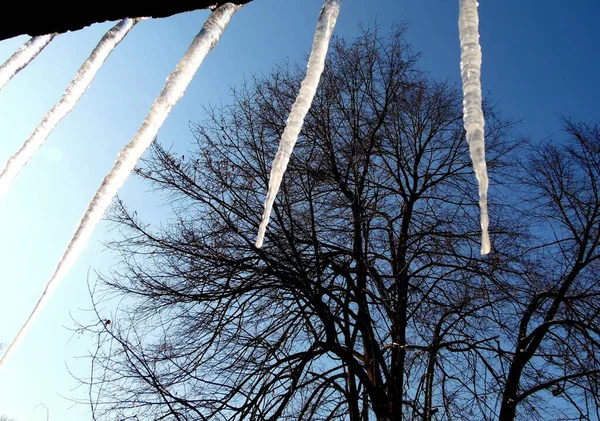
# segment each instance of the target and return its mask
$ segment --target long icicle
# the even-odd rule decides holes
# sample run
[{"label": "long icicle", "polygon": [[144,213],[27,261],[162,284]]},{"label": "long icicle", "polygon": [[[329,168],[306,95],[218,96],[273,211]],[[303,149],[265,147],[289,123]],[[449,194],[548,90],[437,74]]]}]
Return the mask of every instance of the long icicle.
[{"label": "long icicle", "polygon": [[482,232],[481,255],[487,255],[491,249],[488,230],[489,222],[487,203],[488,181],[487,169],[485,157],[485,151],[484,128],[485,124],[482,106],[481,70],[482,56],[478,29],[479,21],[477,0],[459,0],[459,30],[461,49],[461,70],[464,98],[463,104],[464,108],[464,124],[471,157],[476,175],[479,192],[480,220]]},{"label": "long icicle", "polygon": [[273,205],[293,150],[305,119],[314,98],[325,65],[325,61],[330,41],[340,10],[342,0],[326,0],[319,16],[310,56],[308,62],[306,75],[302,83],[297,97],[293,105],[285,128],[280,140],[279,147],[271,168],[269,184],[262,218],[255,247],[262,248],[266,231]]},{"label": "long icicle", "polygon": [[68,272],[85,246],[93,231],[116,194],[145,151],[150,146],[158,131],[173,107],[183,95],[194,75],[208,53],[218,42],[232,16],[241,6],[227,3],[214,10],[175,69],[167,79],[165,86],[154,102],[147,116],[130,142],[120,152],[114,165],[93,197],[76,229],[68,246],[34,309],[0,361],[0,367],[8,360],[59,283]]},{"label": "long icicle", "polygon": [[108,57],[116,47],[124,38],[138,21],[137,19],[124,19],[106,33],[80,68],[60,99],[44,117],[21,147],[7,162],[0,175],[0,201],[6,193],[11,183],[18,175],[62,119],[72,111],[78,101],[84,94],[100,69]]},{"label": "long icicle", "polygon": [[28,65],[53,39],[57,34],[51,34],[33,37],[24,44],[0,66],[0,90],[20,71]]}]

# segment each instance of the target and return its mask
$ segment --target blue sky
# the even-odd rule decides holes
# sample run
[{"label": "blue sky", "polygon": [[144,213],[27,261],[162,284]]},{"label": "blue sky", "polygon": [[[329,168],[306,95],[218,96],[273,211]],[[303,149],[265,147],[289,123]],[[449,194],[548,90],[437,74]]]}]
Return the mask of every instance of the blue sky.
[{"label": "blue sky", "polygon": [[[62,122],[23,172],[0,204],[0,321],[0,342],[8,343],[26,318],[52,272],[88,202],[120,150],[131,139],[165,81],[209,13],[201,11],[140,23],[113,53],[73,113]],[[502,114],[524,120],[519,127],[521,133],[536,139],[561,138],[557,115],[563,113],[585,121],[598,121],[600,106],[600,60],[598,53],[600,3],[595,0],[482,0],[480,9],[483,56],[483,89],[494,98]],[[89,307],[86,278],[89,270],[107,270],[113,262],[109,253],[103,251],[102,240],[112,236],[101,224],[81,258],[58,290],[12,359],[0,371],[0,412],[22,421],[45,420],[45,404],[53,420],[69,421],[90,419],[86,407],[73,406],[65,397],[84,398],[87,391],[78,389],[68,370],[82,376],[89,371],[86,360],[80,358],[93,344],[90,338],[73,336],[71,316],[84,321],[88,316],[81,309]],[[285,59],[302,60],[308,52],[322,0],[255,0],[235,15],[219,46],[209,55],[188,90],[159,133],[160,140],[184,151],[192,142],[187,123],[202,119],[202,105],[228,99],[229,87],[240,83],[245,75],[268,72],[271,67]],[[13,79],[0,93],[0,161],[5,161],[25,140],[44,114],[58,99],[82,62],[112,23],[105,23],[57,37],[32,64]],[[421,55],[420,66],[437,78],[459,82],[458,0],[344,0],[336,34],[346,37],[356,36],[359,23],[378,24],[386,31],[393,22],[409,22],[408,40]],[[155,220],[166,210],[145,194],[145,186],[129,179],[121,194],[144,218]],[[0,63],[28,38],[22,37],[0,42]]]}]

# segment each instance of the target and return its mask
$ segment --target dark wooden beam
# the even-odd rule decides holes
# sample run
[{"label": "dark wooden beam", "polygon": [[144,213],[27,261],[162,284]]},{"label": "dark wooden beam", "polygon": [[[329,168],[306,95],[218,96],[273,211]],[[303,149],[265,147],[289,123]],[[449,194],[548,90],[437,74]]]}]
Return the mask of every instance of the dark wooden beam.
[{"label": "dark wooden beam", "polygon": [[[3,6],[0,15],[0,41],[20,35],[36,36],[52,33],[60,33],[78,30],[93,24],[108,21],[114,21],[129,17],[146,17],[161,18],[184,12],[210,8],[227,2],[220,0],[186,0],[146,1],[133,2],[128,0],[114,1],[75,1],[42,1],[35,3],[22,0],[10,1],[10,6]],[[246,4],[253,0],[230,0],[236,4]]]}]

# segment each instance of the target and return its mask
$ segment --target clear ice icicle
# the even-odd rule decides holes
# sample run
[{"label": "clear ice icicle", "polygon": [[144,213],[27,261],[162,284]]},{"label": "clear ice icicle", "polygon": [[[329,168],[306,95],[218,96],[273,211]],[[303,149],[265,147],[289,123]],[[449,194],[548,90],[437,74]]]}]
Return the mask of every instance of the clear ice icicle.
[{"label": "clear ice icicle", "polygon": [[326,0],[319,16],[310,56],[308,62],[306,75],[302,83],[297,97],[293,105],[285,128],[280,140],[279,147],[271,168],[268,190],[265,202],[263,214],[256,242],[256,247],[261,248],[263,244],[264,238],[275,198],[279,189],[292,152],[316,92],[324,67],[331,36],[333,32],[340,10],[342,0]]},{"label": "clear ice icicle", "polygon": [[0,90],[20,71],[28,65],[52,40],[57,34],[49,34],[47,35],[37,36],[30,39],[24,44],[10,57],[0,66]]},{"label": "clear ice icicle", "polygon": [[471,157],[478,183],[480,218],[482,232],[481,255],[489,254],[491,248],[488,230],[489,220],[487,206],[488,177],[485,156],[484,128],[485,124],[482,106],[481,69],[482,58],[478,27],[479,26],[478,5],[477,0],[459,0],[459,30],[461,49],[461,72],[464,98],[463,102],[464,124]]}]

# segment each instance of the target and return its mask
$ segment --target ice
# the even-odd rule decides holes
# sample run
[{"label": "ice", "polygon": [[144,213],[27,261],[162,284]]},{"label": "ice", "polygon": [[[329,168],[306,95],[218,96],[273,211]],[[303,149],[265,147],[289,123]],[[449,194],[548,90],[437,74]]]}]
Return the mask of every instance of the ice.
[{"label": "ice", "polygon": [[268,190],[265,202],[263,214],[256,243],[257,248],[261,249],[275,198],[279,189],[292,152],[302,127],[305,118],[309,110],[316,92],[325,65],[325,61],[330,41],[340,10],[342,0],[326,0],[319,16],[313,42],[312,49],[308,62],[306,75],[302,83],[297,97],[293,105],[285,128],[280,140],[279,147],[271,169]]},{"label": "ice", "polygon": [[145,151],[150,146],[158,131],[173,107],[183,95],[187,87],[209,51],[216,45],[234,13],[241,7],[227,2],[212,13],[167,81],[163,89],[154,102],[147,116],[131,141],[120,152],[115,163],[90,202],[50,280],[34,309],[0,361],[0,367],[5,363],[23,338],[29,328],[41,311],[55,289],[77,259],[107,208]]},{"label": "ice", "polygon": [[459,0],[459,30],[461,49],[461,71],[464,99],[464,124],[471,157],[479,187],[479,204],[481,214],[480,218],[482,233],[481,255],[489,254],[491,248],[488,230],[489,222],[487,206],[488,177],[485,158],[484,121],[482,106],[481,71],[482,56],[478,28],[479,23],[478,4],[477,0]]},{"label": "ice", "polygon": [[73,110],[78,100],[83,96],[99,70],[113,50],[124,38],[136,23],[137,19],[124,19],[106,33],[80,68],[60,99],[44,117],[21,147],[7,162],[0,175],[0,201],[6,193],[11,183],[18,175],[62,119]]},{"label": "ice", "polygon": [[47,34],[49,35],[37,36],[32,38],[24,44],[10,57],[0,66],[0,90],[20,71],[28,65],[52,40],[57,34]]}]

